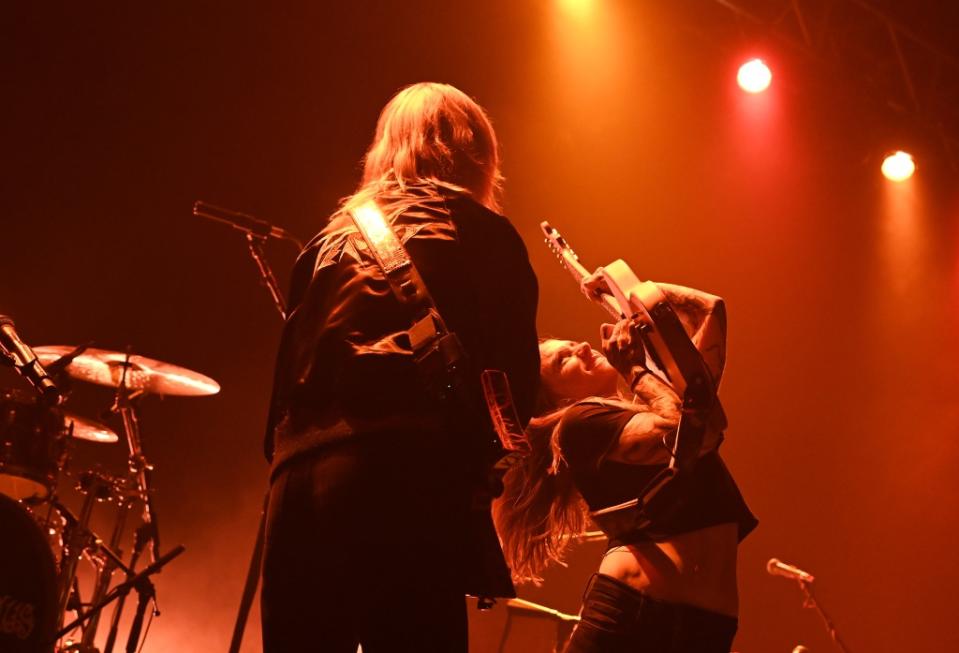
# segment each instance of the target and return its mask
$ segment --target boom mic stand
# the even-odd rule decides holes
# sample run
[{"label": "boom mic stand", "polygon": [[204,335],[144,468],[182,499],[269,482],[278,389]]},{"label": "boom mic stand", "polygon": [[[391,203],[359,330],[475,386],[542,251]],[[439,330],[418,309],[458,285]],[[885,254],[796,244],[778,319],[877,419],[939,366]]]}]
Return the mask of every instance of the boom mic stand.
[{"label": "boom mic stand", "polygon": [[[155,524],[144,522],[135,531],[134,546],[129,568],[134,569],[139,558],[152,536],[151,530],[155,528]],[[121,615],[123,611],[127,594],[119,596],[113,612],[106,642],[103,649],[103,653],[112,653],[116,641],[119,625]]]},{"label": "boom mic stand", "polygon": [[[200,201],[196,201],[193,206],[193,215],[224,223],[245,233],[249,252],[254,260],[261,278],[261,282],[267,289],[282,320],[286,321],[287,315],[285,302],[276,279],[263,252],[263,245],[271,237],[290,241],[302,250],[302,243],[288,232],[267,222],[250,215],[223,208]],[[244,633],[248,616],[259,582],[265,533],[265,523],[269,491],[267,490],[261,512],[260,520],[229,649],[229,653],[238,653]]]},{"label": "boom mic stand", "polygon": [[302,243],[288,232],[254,216],[217,206],[201,201],[196,201],[193,206],[193,215],[224,223],[245,233],[249,252],[254,260],[261,278],[261,282],[267,289],[282,319],[286,320],[286,311],[285,302],[276,279],[263,253],[263,245],[270,238],[284,239],[291,242],[302,250]]},{"label": "boom mic stand", "polygon": [[146,591],[142,583],[148,580],[150,576],[158,572],[168,563],[186,550],[182,545],[178,546],[159,558],[155,562],[134,575],[130,576],[126,581],[116,586],[99,601],[88,609],[86,613],[79,616],[72,622],[62,627],[56,634],[53,640],[55,642],[65,635],[97,614],[107,605],[121,596],[125,596],[132,588],[142,588]]},{"label": "boom mic stand", "polygon": [[154,603],[154,614],[159,615],[159,611],[156,607],[156,595],[155,588],[148,577],[143,577],[133,585],[138,594],[138,602],[129,633],[125,653],[136,653],[147,605],[151,599]]}]

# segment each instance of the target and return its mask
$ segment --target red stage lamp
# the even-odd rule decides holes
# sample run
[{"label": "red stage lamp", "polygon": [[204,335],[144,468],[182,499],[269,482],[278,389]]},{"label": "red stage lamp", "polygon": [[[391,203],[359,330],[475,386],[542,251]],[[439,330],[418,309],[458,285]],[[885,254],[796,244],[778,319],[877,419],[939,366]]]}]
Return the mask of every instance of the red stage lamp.
[{"label": "red stage lamp", "polygon": [[737,76],[737,81],[740,87],[745,91],[753,94],[762,92],[768,88],[771,82],[772,76],[770,69],[761,59],[755,58],[743,64],[739,69]]},{"label": "red stage lamp", "polygon": [[903,151],[895,151],[884,158],[881,169],[884,176],[888,179],[895,182],[901,182],[907,180],[914,174],[916,167],[913,157],[909,154]]}]

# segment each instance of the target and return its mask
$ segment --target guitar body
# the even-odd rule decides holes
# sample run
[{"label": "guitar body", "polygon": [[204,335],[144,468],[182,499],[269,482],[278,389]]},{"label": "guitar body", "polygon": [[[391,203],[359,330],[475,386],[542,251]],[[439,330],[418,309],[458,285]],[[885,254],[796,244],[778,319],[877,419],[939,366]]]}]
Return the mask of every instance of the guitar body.
[{"label": "guitar body", "polygon": [[664,308],[669,306],[666,296],[653,282],[641,282],[625,262],[620,258],[603,268],[603,277],[609,287],[623,317],[637,315],[643,324],[641,331],[646,346],[647,366],[657,373],[669,383],[681,398],[686,391],[686,382],[662,336],[664,326],[668,329],[670,325],[657,325],[651,314],[661,314]]},{"label": "guitar body", "polygon": [[684,407],[688,409],[705,409],[715,398],[716,388],[709,370],[700,353],[690,339],[664,292],[652,281],[641,282],[623,260],[619,259],[604,267],[603,276],[624,316],[637,315],[643,324],[641,330],[646,346],[647,356],[655,367],[683,400]]}]

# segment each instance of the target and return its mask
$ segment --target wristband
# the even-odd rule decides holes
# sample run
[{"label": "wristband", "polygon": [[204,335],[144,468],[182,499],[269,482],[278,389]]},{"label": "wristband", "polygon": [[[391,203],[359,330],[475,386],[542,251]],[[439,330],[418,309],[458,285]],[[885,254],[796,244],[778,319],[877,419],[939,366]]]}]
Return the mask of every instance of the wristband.
[{"label": "wristband", "polygon": [[646,367],[636,366],[634,369],[638,368],[638,370],[633,372],[633,374],[630,379],[629,388],[633,389],[642,377],[650,371]]}]

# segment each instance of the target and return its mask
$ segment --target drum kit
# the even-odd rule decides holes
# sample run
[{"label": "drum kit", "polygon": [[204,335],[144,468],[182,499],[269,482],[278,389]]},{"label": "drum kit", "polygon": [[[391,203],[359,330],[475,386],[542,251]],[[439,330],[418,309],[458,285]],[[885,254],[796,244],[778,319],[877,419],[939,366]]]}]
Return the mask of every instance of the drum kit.
[{"label": "drum kit", "polygon": [[[102,653],[113,653],[125,599],[132,589],[140,598],[128,632],[127,651],[137,650],[147,603],[155,599],[149,576],[184,550],[179,546],[162,555],[151,482],[153,467],[147,459],[142,446],[137,410],[139,400],[147,395],[200,396],[216,394],[220,387],[214,380],[188,369],[133,354],[84,347],[52,346],[34,348],[37,358],[66,392],[74,380],[112,389],[112,403],[100,418],[109,421],[114,415],[120,423],[119,433],[103,422],[79,415],[60,405],[14,390],[0,390],[0,634],[0,651],[7,653],[100,653],[95,643],[103,608],[112,603],[112,614]],[[126,442],[128,467],[113,475],[100,468],[75,469],[74,447],[80,442],[96,443],[97,447],[119,443]],[[92,530],[92,516],[97,506],[111,506],[112,530],[105,539]],[[127,555],[121,549],[127,537],[131,512],[134,506],[142,507],[142,516],[134,529],[134,543]],[[83,497],[78,511],[67,505],[65,489],[70,486]],[[149,548],[152,565],[137,570],[140,555]],[[92,587],[81,593],[80,575],[92,580]]]}]

